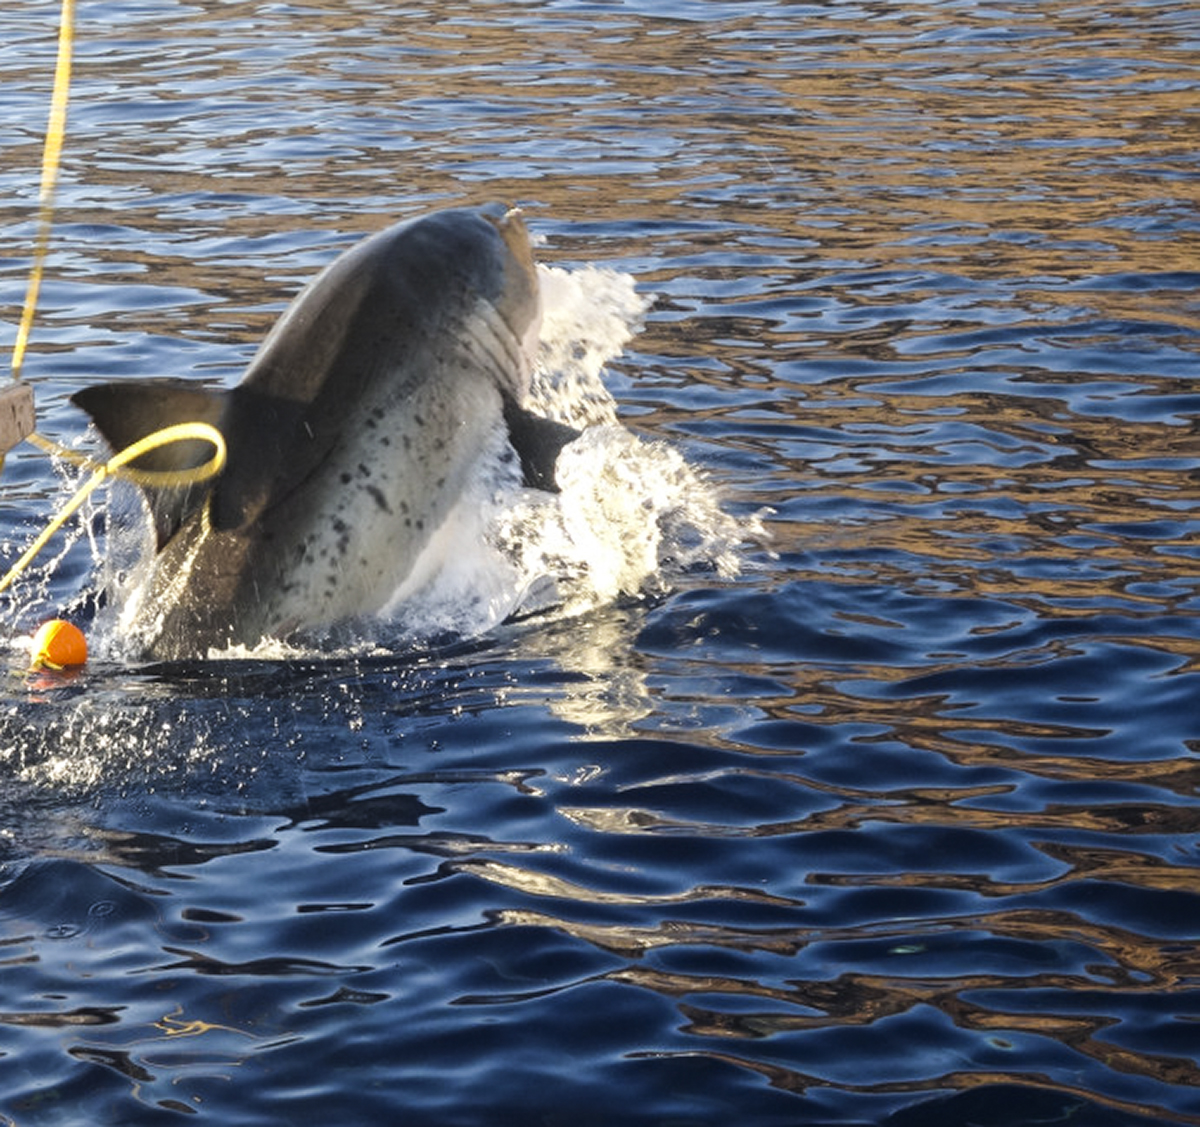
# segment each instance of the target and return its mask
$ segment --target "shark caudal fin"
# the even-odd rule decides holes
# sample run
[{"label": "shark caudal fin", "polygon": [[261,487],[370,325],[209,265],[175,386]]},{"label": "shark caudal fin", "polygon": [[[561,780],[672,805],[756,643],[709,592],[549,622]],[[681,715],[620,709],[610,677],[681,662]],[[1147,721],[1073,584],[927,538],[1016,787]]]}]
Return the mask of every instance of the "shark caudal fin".
[{"label": "shark caudal fin", "polygon": [[557,458],[563,447],[580,436],[581,431],[562,423],[556,422],[530,412],[505,396],[504,413],[512,445],[519,456],[526,485],[549,492],[559,492],[555,475]]},{"label": "shark caudal fin", "polygon": [[[91,386],[74,394],[70,401],[87,412],[112,449],[117,452],[168,426],[188,422],[204,422],[224,432],[223,422],[227,407],[228,392],[203,390],[186,381],[162,379],[150,381],[122,381]],[[178,487],[141,486],[154,521],[158,549],[162,548],[209,495],[215,482],[211,479],[194,485]],[[212,445],[200,439],[187,439],[152,450],[129,463],[132,469],[159,472],[188,471],[204,465],[213,455]]]}]

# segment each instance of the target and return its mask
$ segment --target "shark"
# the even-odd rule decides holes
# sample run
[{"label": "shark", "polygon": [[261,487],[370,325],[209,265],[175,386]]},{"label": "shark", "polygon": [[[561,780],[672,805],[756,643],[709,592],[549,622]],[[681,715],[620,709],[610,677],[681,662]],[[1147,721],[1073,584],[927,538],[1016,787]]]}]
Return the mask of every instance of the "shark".
[{"label": "shark", "polygon": [[[483,450],[503,431],[504,457],[530,488],[554,493],[557,456],[580,432],[525,407],[541,318],[538,276],[521,212],[498,203],[440,210],[395,224],[359,242],[320,272],[282,313],[235,386],[214,388],[180,378],[118,380],[86,387],[71,397],[116,451],[174,423],[200,421],[218,429],[228,453],[222,472],[201,484],[141,487],[153,524],[154,544],[136,601],[136,620],[123,627],[150,659],[181,660],[327,629],[383,611],[461,496]],[[132,468],[158,471],[196,468],[211,457],[210,445],[190,439],[144,454]]]}]

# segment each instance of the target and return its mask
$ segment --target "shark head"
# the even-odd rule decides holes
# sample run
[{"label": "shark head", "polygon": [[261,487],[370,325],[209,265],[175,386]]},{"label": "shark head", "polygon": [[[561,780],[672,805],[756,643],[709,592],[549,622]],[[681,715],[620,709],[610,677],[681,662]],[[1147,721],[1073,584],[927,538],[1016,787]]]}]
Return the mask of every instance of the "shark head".
[{"label": "shark head", "polygon": [[[541,327],[541,310],[540,289],[528,234],[519,209],[488,205],[479,211],[498,231],[504,247],[502,267],[507,284],[502,287],[497,298],[492,299],[494,306],[521,347],[521,353],[527,365],[535,355]],[[520,390],[523,396],[527,386]]]}]

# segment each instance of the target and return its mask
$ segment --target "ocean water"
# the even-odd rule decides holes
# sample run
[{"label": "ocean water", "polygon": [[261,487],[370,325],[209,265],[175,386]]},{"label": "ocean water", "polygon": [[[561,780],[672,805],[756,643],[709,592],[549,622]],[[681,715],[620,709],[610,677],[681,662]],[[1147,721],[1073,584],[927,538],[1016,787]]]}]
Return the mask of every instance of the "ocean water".
[{"label": "ocean water", "polygon": [[[421,592],[385,628],[310,644],[151,665],[125,651],[119,615],[142,534],[136,502],[118,487],[97,497],[0,602],[7,677],[0,700],[0,1124],[265,1125],[877,1125],[895,1127],[1200,1124],[1200,98],[1200,17],[1176,0],[790,3],[779,0],[484,0],[388,5],[84,0],[51,255],[26,367],[43,433],[86,451],[100,448],[68,396],[91,381],[166,375],[231,385],[290,296],[339,251],[397,218],[497,198],[521,206],[537,239],[547,305],[539,396],[590,427],[566,458],[563,498],[534,512],[520,490],[468,498]],[[32,257],[41,148],[54,64],[57,5],[17,0],[0,20],[0,344],[11,349]],[[80,474],[22,445],[0,475],[0,559],[10,563],[68,498]],[[90,633],[93,660],[74,678],[25,673],[20,640],[44,617],[70,611]]]}]

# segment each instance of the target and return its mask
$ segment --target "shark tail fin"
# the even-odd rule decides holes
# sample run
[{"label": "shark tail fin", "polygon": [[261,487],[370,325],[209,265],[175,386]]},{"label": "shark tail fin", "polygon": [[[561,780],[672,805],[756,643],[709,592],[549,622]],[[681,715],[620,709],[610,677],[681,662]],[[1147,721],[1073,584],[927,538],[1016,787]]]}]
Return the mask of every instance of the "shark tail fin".
[{"label": "shark tail fin", "polygon": [[[205,422],[222,431],[228,396],[226,392],[204,390],[187,381],[158,379],[150,381],[121,381],[90,386],[72,395],[71,402],[83,409],[112,448],[117,452],[165,427],[184,422]],[[141,486],[154,520],[157,546],[160,551],[192,513],[202,505],[215,485],[213,479],[195,485],[164,487]],[[199,439],[176,442],[149,452],[129,463],[134,470],[183,471],[197,468],[209,460],[213,450],[207,442]]]},{"label": "shark tail fin", "polygon": [[549,492],[560,492],[555,475],[557,459],[562,448],[579,436],[581,432],[574,428],[532,413],[506,396],[504,406],[504,413],[512,445],[520,459],[526,485]]}]

